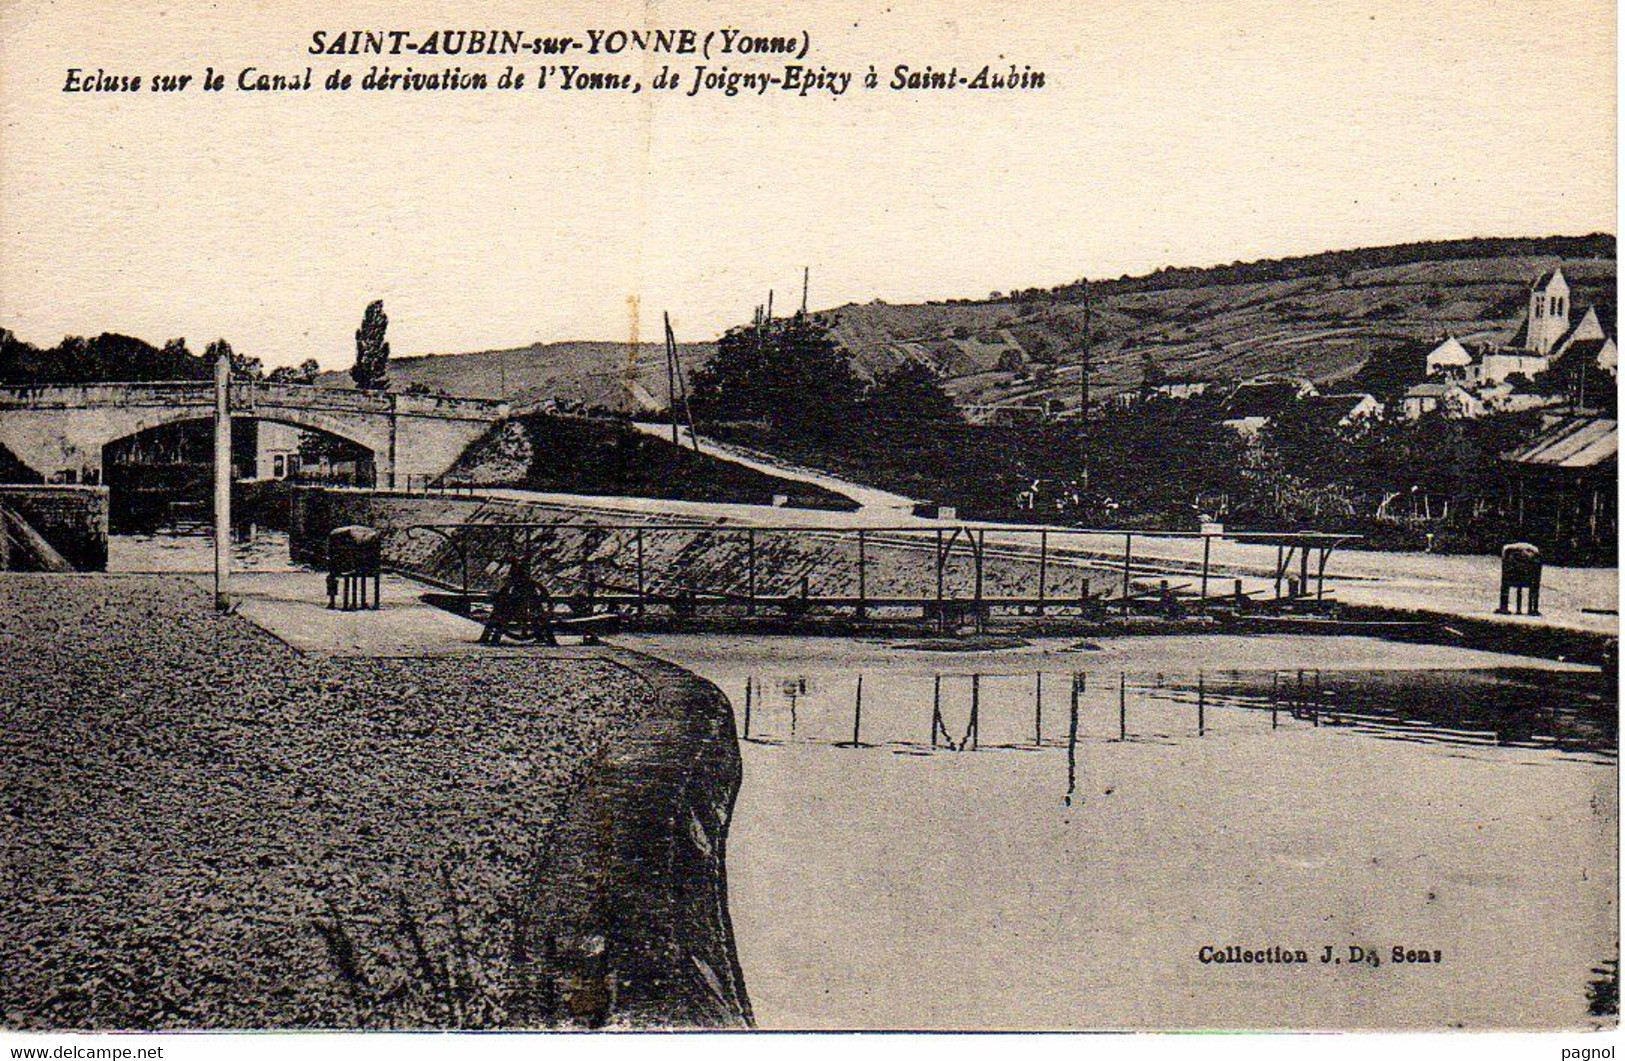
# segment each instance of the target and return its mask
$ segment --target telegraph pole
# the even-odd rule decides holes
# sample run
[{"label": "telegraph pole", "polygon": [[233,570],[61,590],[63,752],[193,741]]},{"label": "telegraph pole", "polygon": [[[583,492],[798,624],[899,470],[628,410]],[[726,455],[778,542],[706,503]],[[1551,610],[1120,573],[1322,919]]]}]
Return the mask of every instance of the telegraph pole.
[{"label": "telegraph pole", "polygon": [[1089,417],[1091,372],[1092,368],[1092,290],[1088,279],[1083,279],[1084,330],[1080,361],[1079,407],[1077,432],[1079,468],[1081,473],[1080,496],[1087,496],[1089,488],[1089,444],[1087,436],[1087,428]]},{"label": "telegraph pole", "polygon": [[1092,367],[1092,294],[1089,282],[1086,278],[1083,282],[1084,330],[1080,366],[1080,401],[1079,420],[1080,424],[1086,423],[1089,415],[1090,391],[1090,378]]},{"label": "telegraph pole", "polygon": [[666,361],[668,376],[668,408],[671,424],[671,441],[674,446],[680,446],[678,417],[677,366],[673,335],[669,320],[669,311],[664,314],[665,333]]},{"label": "telegraph pole", "polygon": [[230,358],[224,353],[216,357],[214,367],[215,397],[214,426],[214,490],[215,602],[217,610],[223,611],[227,609],[230,568],[230,511],[232,472],[231,463]]},{"label": "telegraph pole", "polygon": [[677,401],[681,401],[684,416],[689,430],[692,447],[696,453],[700,452],[700,445],[687,392],[677,344],[669,318],[669,312],[664,315],[665,337],[669,373],[676,389],[671,401],[673,429],[673,443],[678,445],[677,412]]}]

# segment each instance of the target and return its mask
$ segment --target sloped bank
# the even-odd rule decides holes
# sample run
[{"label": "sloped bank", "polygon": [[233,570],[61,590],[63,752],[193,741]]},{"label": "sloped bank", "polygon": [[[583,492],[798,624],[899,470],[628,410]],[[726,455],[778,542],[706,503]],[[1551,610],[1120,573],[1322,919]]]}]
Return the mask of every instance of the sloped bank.
[{"label": "sloped bank", "polygon": [[612,657],[641,676],[651,687],[654,705],[640,725],[610,746],[588,773],[550,837],[516,931],[516,967],[522,975],[512,1006],[518,1025],[734,1028],[750,1027],[752,1015],[738,961],[727,900],[725,852],[728,829],[742,774],[731,706],[716,686],[675,665],[619,649]]}]

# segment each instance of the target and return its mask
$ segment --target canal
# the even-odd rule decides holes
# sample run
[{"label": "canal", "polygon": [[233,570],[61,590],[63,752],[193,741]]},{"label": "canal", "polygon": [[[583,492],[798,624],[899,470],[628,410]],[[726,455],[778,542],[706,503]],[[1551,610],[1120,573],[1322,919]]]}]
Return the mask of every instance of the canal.
[{"label": "canal", "polygon": [[[733,702],[745,769],[727,849],[730,904],[746,983],[761,1028],[1552,1028],[1600,1023],[1617,998],[1617,694],[1594,670],[1529,658],[1354,637],[1197,636],[1038,641],[996,651],[945,651],[946,643],[769,636],[621,635],[613,641],[681,664],[717,684]],[[113,538],[110,567],[127,571],[207,570],[208,537],[161,534]],[[242,570],[290,570],[285,534],[262,531],[233,543]],[[1270,955],[1304,951],[1307,963],[1211,961],[1228,949]],[[1394,963],[1394,947],[1443,960]]]},{"label": "canal", "polygon": [[[1234,1028],[1569,1027],[1587,1024],[1617,991],[1617,697],[1593,672],[1532,659],[1356,638],[1206,636],[1039,643],[1002,651],[948,652],[935,645],[760,637],[637,636],[616,639],[712,679],[734,702],[746,771],[728,848],[730,901],[746,981],[762,1028]],[[1308,955],[1307,963],[1211,961],[1227,950]],[[1393,962],[1394,947],[1407,952],[1441,961]]]}]

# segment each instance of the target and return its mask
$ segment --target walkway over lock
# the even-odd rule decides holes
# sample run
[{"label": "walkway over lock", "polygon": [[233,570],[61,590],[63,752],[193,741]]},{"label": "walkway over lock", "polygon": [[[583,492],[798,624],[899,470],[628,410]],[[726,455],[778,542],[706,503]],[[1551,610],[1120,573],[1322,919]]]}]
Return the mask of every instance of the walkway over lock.
[{"label": "walkway over lock", "polygon": [[[609,609],[640,617],[653,608],[685,618],[706,611],[720,615],[804,617],[814,612],[861,619],[915,615],[947,627],[963,617],[982,627],[995,612],[1010,616],[1128,617],[1136,613],[1172,614],[1209,608],[1312,607],[1327,601],[1326,568],[1330,553],[1356,536],[1318,533],[1217,533],[997,527],[957,524],[934,527],[725,526],[669,522],[492,522],[422,523],[392,528],[385,558],[401,572],[469,598],[496,590],[513,560],[522,560],[556,597],[579,609]],[[1273,592],[1229,578],[1209,561],[1214,537],[1277,546]],[[1135,556],[1135,540],[1184,539],[1201,545],[1201,559],[1185,563]],[[1110,538],[1121,544],[1116,555],[1102,555],[1095,544],[1067,543],[1086,536]]]},{"label": "walkway over lock", "polygon": [[[275,421],[336,436],[370,451],[380,484],[393,485],[409,476],[432,477],[444,473],[471,443],[509,413],[506,402],[446,396],[401,394],[254,381],[234,381],[231,386],[231,410],[234,417]],[[104,445],[164,424],[213,418],[214,390],[211,381],[0,387],[0,444],[48,480],[96,481],[101,476]]]}]

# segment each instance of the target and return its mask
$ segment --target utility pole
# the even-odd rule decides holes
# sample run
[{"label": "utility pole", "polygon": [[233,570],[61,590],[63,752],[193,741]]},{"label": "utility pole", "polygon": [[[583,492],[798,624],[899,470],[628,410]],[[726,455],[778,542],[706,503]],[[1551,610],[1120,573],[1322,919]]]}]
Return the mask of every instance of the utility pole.
[{"label": "utility pole", "polygon": [[1084,331],[1080,365],[1080,402],[1079,419],[1080,425],[1087,422],[1089,414],[1090,392],[1090,378],[1092,367],[1092,294],[1089,281],[1085,278],[1083,285]]},{"label": "utility pole", "polygon": [[214,464],[214,490],[215,602],[217,610],[224,611],[228,606],[230,563],[230,509],[232,474],[231,462],[230,371],[230,357],[223,353],[215,359]]},{"label": "utility pole", "polygon": [[1079,469],[1081,474],[1080,497],[1087,496],[1089,488],[1089,454],[1087,432],[1089,415],[1092,362],[1092,290],[1089,282],[1085,277],[1083,284],[1084,330],[1080,362],[1079,406],[1077,432]]},{"label": "utility pole", "polygon": [[668,373],[668,409],[671,425],[671,441],[674,446],[680,446],[678,419],[677,368],[671,326],[669,320],[669,312],[664,312],[666,346],[666,361]]},{"label": "utility pole", "polygon": [[692,447],[696,453],[700,452],[700,446],[679,358],[677,345],[668,312],[664,314],[665,336],[669,371],[674,379],[677,392],[672,398],[673,442],[677,443],[676,409],[679,396],[690,433]]},{"label": "utility pole", "polygon": [[808,310],[808,295],[810,280],[810,266],[804,266],[803,296],[801,302],[801,313],[804,317]]}]

